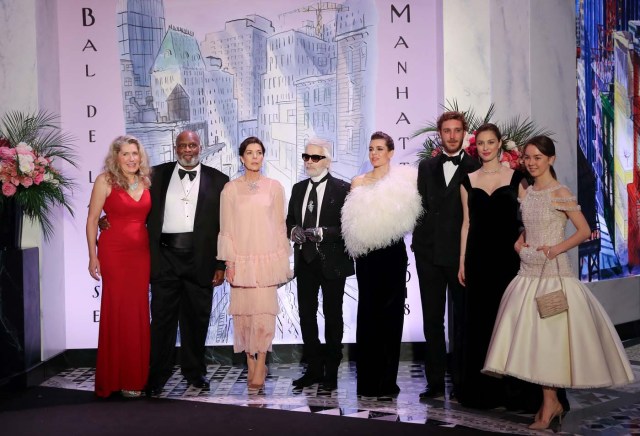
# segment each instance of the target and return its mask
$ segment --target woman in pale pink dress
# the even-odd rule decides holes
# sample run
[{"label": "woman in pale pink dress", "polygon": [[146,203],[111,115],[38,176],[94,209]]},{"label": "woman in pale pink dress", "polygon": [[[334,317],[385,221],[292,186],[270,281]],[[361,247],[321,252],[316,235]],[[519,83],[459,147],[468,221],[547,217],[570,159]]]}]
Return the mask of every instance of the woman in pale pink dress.
[{"label": "woman in pale pink dress", "polygon": [[259,389],[263,387],[267,373],[266,354],[270,350],[275,333],[276,317],[279,311],[277,292],[278,286],[289,281],[293,274],[290,267],[289,259],[291,248],[286,233],[284,189],[278,181],[264,177],[261,172],[265,149],[259,138],[249,137],[242,142],[239,149],[240,158],[245,168],[245,174],[226,184],[221,196],[221,229],[218,241],[218,259],[226,261],[226,278],[231,286],[229,313],[233,316],[234,353],[246,352],[248,372],[247,380],[249,389]]}]

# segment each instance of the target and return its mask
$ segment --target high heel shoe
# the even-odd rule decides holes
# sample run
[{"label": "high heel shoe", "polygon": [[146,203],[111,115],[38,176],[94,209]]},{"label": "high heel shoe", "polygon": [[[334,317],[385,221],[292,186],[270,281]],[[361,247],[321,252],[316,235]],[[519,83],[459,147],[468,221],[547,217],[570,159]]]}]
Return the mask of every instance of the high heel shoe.
[{"label": "high heel shoe", "polygon": [[536,416],[536,420],[527,428],[535,430],[544,430],[549,428],[549,427],[557,416],[560,426],[564,415],[564,409],[559,404],[555,411],[553,412],[548,421],[543,420],[541,410]]},{"label": "high heel shoe", "polygon": [[[262,389],[265,387],[266,378],[268,374],[268,368],[265,364],[264,367],[264,376],[261,381],[262,382],[254,383],[253,381],[253,377],[250,381],[249,379],[247,386],[249,390],[253,390],[254,391]],[[254,378],[255,376],[255,369],[254,371]]]},{"label": "high heel shoe", "polygon": [[253,379],[256,364],[256,360],[254,356],[254,355],[248,353],[246,354],[247,358],[247,381]]}]

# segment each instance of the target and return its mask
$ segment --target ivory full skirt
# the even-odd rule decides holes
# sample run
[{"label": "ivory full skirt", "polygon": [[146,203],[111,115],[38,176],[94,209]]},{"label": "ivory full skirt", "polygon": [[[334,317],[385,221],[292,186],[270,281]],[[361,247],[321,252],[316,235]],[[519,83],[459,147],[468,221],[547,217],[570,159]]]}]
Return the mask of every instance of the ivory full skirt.
[{"label": "ivory full skirt", "polygon": [[[512,280],[502,297],[483,371],[492,375],[508,375],[538,384],[548,386],[574,388],[589,388],[624,385],[632,381],[634,377],[627,356],[614,327],[603,308],[586,286],[573,277],[553,278],[526,277],[518,275]],[[537,283],[541,280],[540,295],[559,289],[561,280],[568,300],[569,311],[544,319],[539,318],[535,299]]]}]

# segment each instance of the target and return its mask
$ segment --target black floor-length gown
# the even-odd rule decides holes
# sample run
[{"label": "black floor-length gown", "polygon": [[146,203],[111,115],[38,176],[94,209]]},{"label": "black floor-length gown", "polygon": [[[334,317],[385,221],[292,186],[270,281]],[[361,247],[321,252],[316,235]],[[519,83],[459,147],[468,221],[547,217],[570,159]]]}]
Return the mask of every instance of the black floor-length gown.
[{"label": "black floor-length gown", "polygon": [[389,246],[372,251],[356,259],[356,273],[359,291],[356,338],[357,350],[357,394],[374,397],[394,395],[401,391],[396,383],[398,369],[404,318],[404,307],[406,288],[407,256],[404,240],[400,239]]},{"label": "black floor-length gown", "polygon": [[513,247],[521,231],[521,223],[519,216],[518,187],[524,176],[520,171],[514,171],[510,184],[497,188],[491,195],[480,188],[473,188],[467,175],[462,183],[468,194],[469,224],[465,257],[466,309],[463,323],[462,346],[461,380],[456,386],[456,396],[462,405],[477,408],[491,408],[503,405],[512,400],[513,394],[529,388],[514,380],[501,379],[481,374],[496,318],[498,308],[504,291],[519,270],[520,258]]}]

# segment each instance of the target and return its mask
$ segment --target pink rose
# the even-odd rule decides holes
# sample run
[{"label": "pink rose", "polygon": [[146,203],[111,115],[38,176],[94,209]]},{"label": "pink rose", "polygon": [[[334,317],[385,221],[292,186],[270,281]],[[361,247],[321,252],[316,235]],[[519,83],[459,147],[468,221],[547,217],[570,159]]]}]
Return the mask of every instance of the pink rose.
[{"label": "pink rose", "polygon": [[38,173],[33,179],[33,183],[37,185],[39,185],[44,179],[44,174],[42,173]]},{"label": "pink rose", "polygon": [[11,183],[6,183],[5,181],[2,186],[2,192],[5,196],[9,197],[13,196],[16,192],[17,190],[16,186]]},{"label": "pink rose", "polygon": [[4,159],[8,158],[12,158],[16,156],[16,152],[14,148],[6,147],[0,147],[0,157]]},{"label": "pink rose", "polygon": [[30,177],[24,177],[21,183],[26,189],[32,185],[33,185],[33,179]]},{"label": "pink rose", "polygon": [[470,156],[476,158],[478,157],[477,148],[475,145],[471,145],[465,149],[465,152]]},{"label": "pink rose", "polygon": [[514,159],[513,158],[510,153],[506,152],[503,152],[500,161],[503,162],[510,162]]}]

